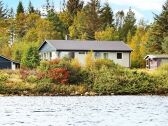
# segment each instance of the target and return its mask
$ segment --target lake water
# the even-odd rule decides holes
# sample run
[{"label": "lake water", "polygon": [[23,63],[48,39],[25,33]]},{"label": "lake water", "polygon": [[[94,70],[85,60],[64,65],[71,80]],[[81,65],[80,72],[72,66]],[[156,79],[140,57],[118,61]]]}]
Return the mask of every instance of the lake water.
[{"label": "lake water", "polygon": [[102,96],[98,97],[0,97],[0,126],[168,126],[168,97],[154,96]]}]

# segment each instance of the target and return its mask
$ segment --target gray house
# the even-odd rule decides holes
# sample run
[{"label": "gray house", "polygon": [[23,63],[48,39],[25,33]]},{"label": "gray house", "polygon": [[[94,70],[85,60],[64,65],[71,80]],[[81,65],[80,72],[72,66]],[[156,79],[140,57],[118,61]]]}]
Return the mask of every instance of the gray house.
[{"label": "gray house", "polygon": [[14,70],[20,68],[20,63],[7,58],[3,56],[0,56],[0,69],[10,69]]},{"label": "gray house", "polygon": [[146,68],[151,69],[155,69],[159,67],[160,65],[168,63],[168,55],[148,55],[144,58],[146,61]]},{"label": "gray house", "polygon": [[121,41],[90,41],[84,40],[86,41],[72,40],[47,40],[43,42],[39,49],[41,60],[53,60],[53,59],[66,57],[77,58],[80,62],[81,64],[85,64],[85,57],[86,55],[89,51],[93,51],[95,59],[96,58],[101,58],[110,59],[114,61],[114,62],[126,67],[130,67],[131,66],[130,59],[130,55],[132,50],[128,45]]}]

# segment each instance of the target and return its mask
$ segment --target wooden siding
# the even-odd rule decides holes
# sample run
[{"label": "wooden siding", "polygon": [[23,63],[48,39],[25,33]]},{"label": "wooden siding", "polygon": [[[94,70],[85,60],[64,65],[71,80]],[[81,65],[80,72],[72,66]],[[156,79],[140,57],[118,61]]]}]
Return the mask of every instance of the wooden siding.
[{"label": "wooden siding", "polygon": [[0,57],[0,69],[11,69],[12,65],[12,62],[11,61],[6,59],[2,57]]},{"label": "wooden siding", "polygon": [[40,52],[51,52],[57,50],[49,44],[48,43],[44,43],[40,50]]}]

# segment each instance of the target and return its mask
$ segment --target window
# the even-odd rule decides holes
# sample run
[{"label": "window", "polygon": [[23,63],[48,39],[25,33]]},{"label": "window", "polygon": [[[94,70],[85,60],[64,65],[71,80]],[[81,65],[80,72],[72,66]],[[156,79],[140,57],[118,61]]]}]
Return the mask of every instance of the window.
[{"label": "window", "polygon": [[100,52],[95,52],[94,56],[95,54],[95,58],[100,58],[101,56]]},{"label": "window", "polygon": [[85,52],[84,51],[80,51],[79,54],[85,54]]},{"label": "window", "polygon": [[52,58],[52,52],[50,52],[50,58]]},{"label": "window", "polygon": [[108,59],[108,53],[104,53],[104,59]]},{"label": "window", "polygon": [[58,53],[57,51],[57,55],[59,59],[61,55],[61,54],[60,50]]},{"label": "window", "polygon": [[122,53],[117,53],[117,59],[122,59]]}]

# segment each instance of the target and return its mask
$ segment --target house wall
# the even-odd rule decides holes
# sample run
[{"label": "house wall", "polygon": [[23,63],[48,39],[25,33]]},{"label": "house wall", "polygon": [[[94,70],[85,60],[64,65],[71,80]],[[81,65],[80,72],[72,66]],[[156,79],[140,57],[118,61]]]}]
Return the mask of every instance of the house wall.
[{"label": "house wall", "polygon": [[[116,63],[122,66],[126,67],[130,67],[130,53],[128,52],[119,52],[122,53],[122,59],[117,59],[117,52],[95,52],[94,53],[93,56],[94,54],[95,58],[99,58],[101,59],[105,58],[104,55],[104,53],[108,54],[107,55],[107,59],[111,59],[112,60]],[[58,58],[68,57],[69,56],[69,52],[67,51],[59,51],[61,52],[52,51],[52,53],[51,51],[52,55],[51,58],[49,53],[51,52],[43,52],[40,53],[42,58],[40,59],[45,60],[52,60]],[[87,54],[87,52],[74,52],[74,58],[78,59],[80,62],[80,63],[84,65],[85,63],[85,58]],[[45,54],[46,56],[43,55]]]},{"label": "house wall", "polygon": [[13,70],[16,70],[16,64],[12,62],[11,63],[12,68],[11,66],[12,71]]},{"label": "house wall", "polygon": [[8,60],[2,57],[0,57],[0,69],[11,69],[11,61]]},{"label": "house wall", "polygon": [[168,59],[161,59],[161,61],[160,65],[168,63]]}]

